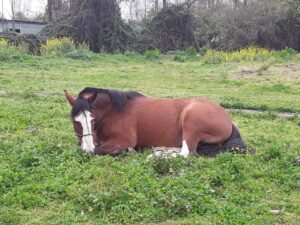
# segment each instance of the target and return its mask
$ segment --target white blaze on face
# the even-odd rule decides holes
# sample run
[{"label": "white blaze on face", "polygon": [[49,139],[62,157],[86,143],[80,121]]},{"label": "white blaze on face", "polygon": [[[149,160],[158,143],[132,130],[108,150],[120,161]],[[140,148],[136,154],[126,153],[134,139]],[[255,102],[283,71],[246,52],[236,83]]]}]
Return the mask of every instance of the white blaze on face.
[{"label": "white blaze on face", "polygon": [[74,120],[80,123],[82,127],[82,137],[81,148],[88,153],[94,153],[95,146],[93,141],[92,130],[92,126],[91,122],[93,119],[90,112],[89,111],[85,111],[81,113],[78,116],[74,117]]}]

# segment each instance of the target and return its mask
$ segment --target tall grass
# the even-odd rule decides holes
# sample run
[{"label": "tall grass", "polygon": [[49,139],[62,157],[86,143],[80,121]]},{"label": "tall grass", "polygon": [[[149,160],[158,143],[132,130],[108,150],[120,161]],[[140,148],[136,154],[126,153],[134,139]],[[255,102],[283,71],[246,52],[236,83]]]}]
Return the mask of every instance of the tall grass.
[{"label": "tall grass", "polygon": [[251,47],[231,52],[225,51],[216,51],[211,49],[207,50],[207,51],[202,60],[205,63],[212,64],[216,64],[230,62],[239,62],[258,61],[262,61],[267,60],[272,58],[275,59],[279,59],[288,60],[292,59],[296,56],[296,52],[292,49],[288,48],[280,51],[274,51],[263,48],[253,46]]},{"label": "tall grass", "polygon": [[10,45],[8,41],[5,39],[1,38],[0,41],[0,62],[5,62],[20,61],[29,57],[27,54],[27,47],[24,45]]},{"label": "tall grass", "polygon": [[61,38],[57,38],[49,39],[46,43],[41,46],[41,54],[44,56],[56,57],[54,56],[62,57],[68,57],[73,59],[86,60],[90,60],[90,54],[88,45],[84,44],[76,45],[74,41],[71,38],[67,37],[63,37]]}]

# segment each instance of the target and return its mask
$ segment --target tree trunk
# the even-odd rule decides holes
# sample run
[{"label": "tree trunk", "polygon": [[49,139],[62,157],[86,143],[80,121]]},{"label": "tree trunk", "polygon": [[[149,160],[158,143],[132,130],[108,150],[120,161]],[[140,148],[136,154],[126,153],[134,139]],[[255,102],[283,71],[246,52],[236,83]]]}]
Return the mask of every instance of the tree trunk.
[{"label": "tree trunk", "polygon": [[48,20],[51,21],[53,20],[53,0],[47,0],[47,10]]},{"label": "tree trunk", "polygon": [[163,0],[163,7],[164,9],[167,5],[167,0]]},{"label": "tree trunk", "polygon": [[240,0],[234,0],[234,8],[237,8],[239,5],[240,4]]},{"label": "tree trunk", "polygon": [[159,10],[158,5],[158,0],[155,0],[155,8],[154,9],[156,14]]}]

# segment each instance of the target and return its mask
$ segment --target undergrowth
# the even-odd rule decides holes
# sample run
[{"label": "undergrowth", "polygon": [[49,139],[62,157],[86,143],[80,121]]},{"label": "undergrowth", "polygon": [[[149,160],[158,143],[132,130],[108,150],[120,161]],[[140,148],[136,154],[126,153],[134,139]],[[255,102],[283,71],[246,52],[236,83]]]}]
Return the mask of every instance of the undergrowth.
[{"label": "undergrowth", "polygon": [[244,62],[259,61],[263,61],[274,58],[275,59],[289,60],[295,58],[296,54],[296,53],[293,49],[289,49],[289,48],[278,51],[272,51],[264,48],[256,47],[249,47],[249,48],[237,50],[237,51],[230,52],[222,51],[217,51],[209,49],[206,53],[202,59],[204,63],[212,64],[216,64],[230,62]]},{"label": "undergrowth", "polygon": [[30,57],[27,53],[27,47],[24,45],[10,45],[7,40],[3,39],[0,39],[0,62],[8,62],[21,61]]},{"label": "undergrowth", "polygon": [[65,56],[65,57],[77,60],[86,60],[84,61],[90,60],[90,56],[91,52],[90,53],[89,48],[86,44],[82,44],[76,45],[72,39],[67,37],[62,37],[64,38],[55,38],[47,40],[47,42],[41,46],[41,54],[44,56],[61,57]]}]

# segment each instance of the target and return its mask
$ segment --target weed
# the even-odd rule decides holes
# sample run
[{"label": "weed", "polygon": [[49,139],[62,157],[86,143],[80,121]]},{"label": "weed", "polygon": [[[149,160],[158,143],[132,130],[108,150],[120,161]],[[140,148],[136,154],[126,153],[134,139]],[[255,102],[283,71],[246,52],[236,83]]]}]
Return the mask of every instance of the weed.
[{"label": "weed", "polygon": [[152,50],[147,50],[144,54],[146,59],[149,60],[158,60],[161,54],[159,49],[156,49]]},{"label": "weed", "polygon": [[41,46],[41,54],[47,56],[63,56],[69,53],[74,52],[76,48],[74,42],[71,38],[65,37],[61,38],[56,38],[48,40],[47,41],[46,43]]},{"label": "weed", "polygon": [[27,47],[23,45],[17,45],[19,46],[14,45],[10,45],[7,40],[3,39],[0,39],[0,62],[9,62],[20,61],[25,60],[30,58],[27,54]]},{"label": "weed", "polygon": [[174,59],[176,61],[181,62],[194,61],[198,59],[196,49],[193,47],[191,47],[189,48],[184,51],[176,51],[176,53]]},{"label": "weed", "polygon": [[229,52],[221,51],[207,50],[206,54],[204,55],[203,60],[206,63],[213,64],[217,64],[227,62],[238,62],[259,61],[263,61],[269,59],[273,57],[278,58],[288,59],[292,59],[294,55],[291,50],[288,49],[277,52],[271,51],[270,50],[258,47],[249,47],[249,48],[237,50],[238,51]]}]

